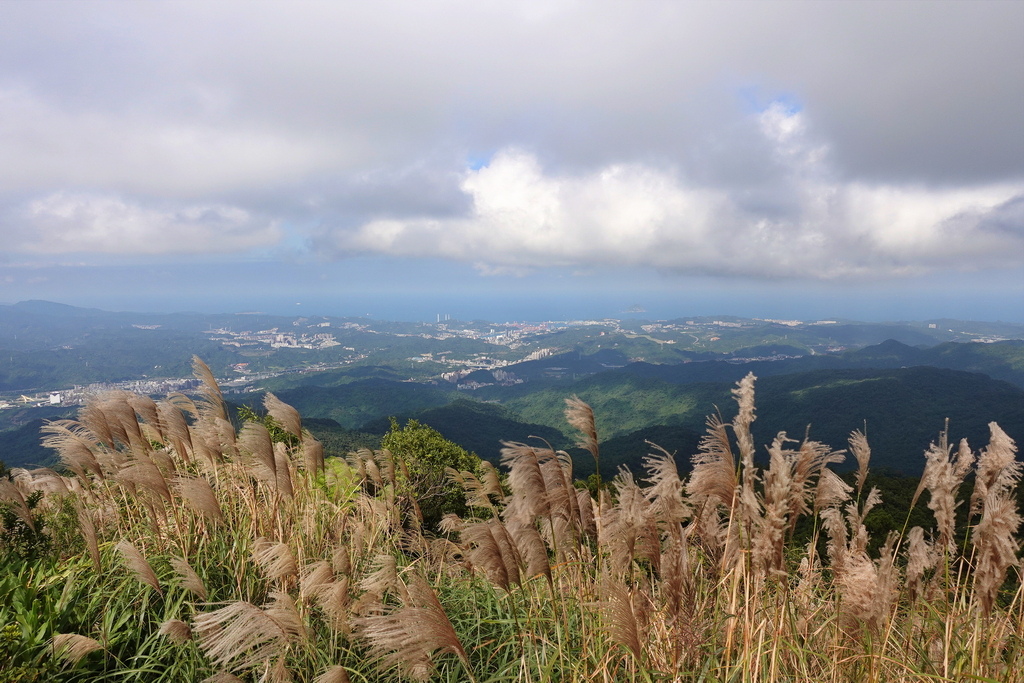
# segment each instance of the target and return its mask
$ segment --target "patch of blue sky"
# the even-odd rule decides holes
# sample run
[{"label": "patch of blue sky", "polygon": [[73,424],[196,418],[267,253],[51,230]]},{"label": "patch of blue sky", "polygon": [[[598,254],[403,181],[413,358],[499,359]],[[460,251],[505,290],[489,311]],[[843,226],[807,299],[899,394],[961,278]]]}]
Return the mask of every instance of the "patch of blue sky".
[{"label": "patch of blue sky", "polygon": [[791,115],[803,111],[805,105],[795,93],[783,91],[769,91],[762,86],[752,84],[736,87],[736,98],[745,114],[759,114],[776,105],[781,105],[787,114]]}]

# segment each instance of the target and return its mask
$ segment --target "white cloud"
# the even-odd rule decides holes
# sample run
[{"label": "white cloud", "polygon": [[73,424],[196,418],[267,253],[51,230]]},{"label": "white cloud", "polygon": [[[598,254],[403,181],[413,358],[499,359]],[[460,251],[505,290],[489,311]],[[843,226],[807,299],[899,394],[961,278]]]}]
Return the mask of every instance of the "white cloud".
[{"label": "white cloud", "polygon": [[84,252],[89,253],[147,255],[172,254],[233,253],[271,245],[281,238],[276,225],[241,208],[223,205],[193,205],[171,209],[153,208],[130,203],[116,197],[59,193],[29,202],[21,217],[20,243],[14,246],[27,253],[48,254]]},{"label": "white cloud", "polygon": [[545,172],[535,155],[513,147],[499,152],[487,167],[465,173],[460,188],[473,202],[468,215],[455,218],[384,219],[370,221],[354,230],[339,230],[331,236],[331,246],[339,252],[439,257],[475,263],[480,271],[501,273],[533,267],[641,266],[674,271],[709,274],[822,279],[917,274],[945,268],[970,269],[1024,266],[1024,224],[994,231],[986,220],[1008,202],[1024,194],[1024,185],[1007,183],[952,189],[920,186],[837,181],[828,165],[825,148],[807,135],[804,115],[772,105],[755,118],[777,164],[777,194],[785,198],[783,204],[760,209],[746,201],[744,188],[728,190],[689,183],[681,172],[636,164],[615,164],[579,174]]}]

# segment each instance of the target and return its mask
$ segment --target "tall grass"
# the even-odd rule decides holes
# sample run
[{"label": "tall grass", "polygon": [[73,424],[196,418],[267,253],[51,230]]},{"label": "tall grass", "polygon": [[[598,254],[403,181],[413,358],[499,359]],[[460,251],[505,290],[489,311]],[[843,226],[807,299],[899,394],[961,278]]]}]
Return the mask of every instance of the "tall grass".
[{"label": "tall grass", "polygon": [[[736,386],[737,416],[730,421],[714,415],[687,480],[680,477],[672,455],[653,445],[639,476],[625,470],[596,496],[574,485],[571,457],[542,443],[505,443],[502,478],[489,467],[448,474],[466,488],[469,516],[444,518],[440,529],[426,529],[401,479],[408,465],[385,451],[352,453],[346,461],[328,459],[294,410],[269,394],[265,404],[272,421],[233,427],[213,375],[196,359],[203,390],[196,400],[178,394],[158,402],[126,393],[111,394],[84,407],[77,420],[49,424],[45,443],[58,451],[64,470],[16,471],[11,485],[0,490],[10,510],[49,529],[58,557],[31,562],[12,561],[0,585],[0,648],[10,680],[115,681],[729,681],[790,680],[851,681],[1024,680],[1024,603],[1018,566],[1020,517],[1011,496],[1022,474],[1014,443],[993,423],[990,445],[975,454],[966,443],[952,449],[943,434],[928,452],[923,480],[937,524],[934,532],[915,527],[886,539],[878,556],[870,554],[865,517],[880,498],[876,490],[863,491],[871,452],[864,434],[851,434],[849,449],[859,466],[855,487],[847,485],[828,467],[846,456],[826,445],[780,434],[767,446],[768,466],[756,465],[754,376]],[[596,461],[598,437],[590,408],[574,397],[567,404],[568,417]],[[955,492],[972,470],[975,480],[965,544],[956,545]],[[806,547],[792,541],[797,522],[811,518],[815,535]],[[37,489],[45,494],[34,511],[25,502]]]}]

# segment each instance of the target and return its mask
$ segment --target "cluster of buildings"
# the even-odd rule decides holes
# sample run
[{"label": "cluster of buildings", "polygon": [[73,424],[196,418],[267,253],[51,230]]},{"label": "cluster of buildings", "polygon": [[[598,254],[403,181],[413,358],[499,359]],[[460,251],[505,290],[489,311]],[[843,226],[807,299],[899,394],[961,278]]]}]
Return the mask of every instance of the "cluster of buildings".
[{"label": "cluster of buildings", "polygon": [[215,330],[211,332],[210,340],[219,342],[225,346],[243,347],[248,346],[262,346],[267,345],[273,348],[289,348],[322,349],[340,345],[330,332],[300,333],[280,332],[277,327],[257,332],[246,331],[238,332],[222,329]]}]

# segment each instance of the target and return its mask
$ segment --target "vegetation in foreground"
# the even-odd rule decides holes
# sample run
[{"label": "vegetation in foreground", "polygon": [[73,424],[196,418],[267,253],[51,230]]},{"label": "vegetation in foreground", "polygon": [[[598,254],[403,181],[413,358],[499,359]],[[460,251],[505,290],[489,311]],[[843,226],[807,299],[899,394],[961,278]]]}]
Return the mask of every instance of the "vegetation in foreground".
[{"label": "vegetation in foreground", "polygon": [[[874,557],[863,520],[880,496],[865,486],[871,449],[861,433],[850,435],[849,451],[858,463],[856,483],[848,486],[828,468],[845,456],[818,442],[775,438],[767,469],[754,465],[754,378],[750,374],[734,390],[739,412],[729,423],[712,416],[688,478],[680,479],[672,455],[652,446],[643,487],[625,470],[608,486],[576,487],[569,457],[542,444],[508,443],[502,455],[505,473],[439,444],[416,424],[394,429],[390,450],[364,451],[328,461],[295,410],[268,394],[265,417],[254,416],[236,431],[211,373],[197,360],[204,395],[195,400],[177,394],[159,402],[123,392],[86,405],[75,420],[49,424],[47,445],[57,450],[64,470],[16,470],[0,483],[5,571],[0,579],[0,681],[492,681],[704,681],[781,680],[863,681],[1022,680],[1024,605],[1018,564],[1020,515],[1012,494],[1022,475],[1014,443],[993,422],[990,443],[979,452],[941,436],[925,455],[927,466],[914,500],[927,501],[936,525],[890,535]],[[570,398],[565,414],[596,462],[600,457],[593,413],[584,402]],[[957,525],[957,491],[969,473],[975,480],[965,524]],[[811,541],[805,545],[790,541],[796,527],[810,525]],[[435,529],[425,522],[447,512]]]}]

